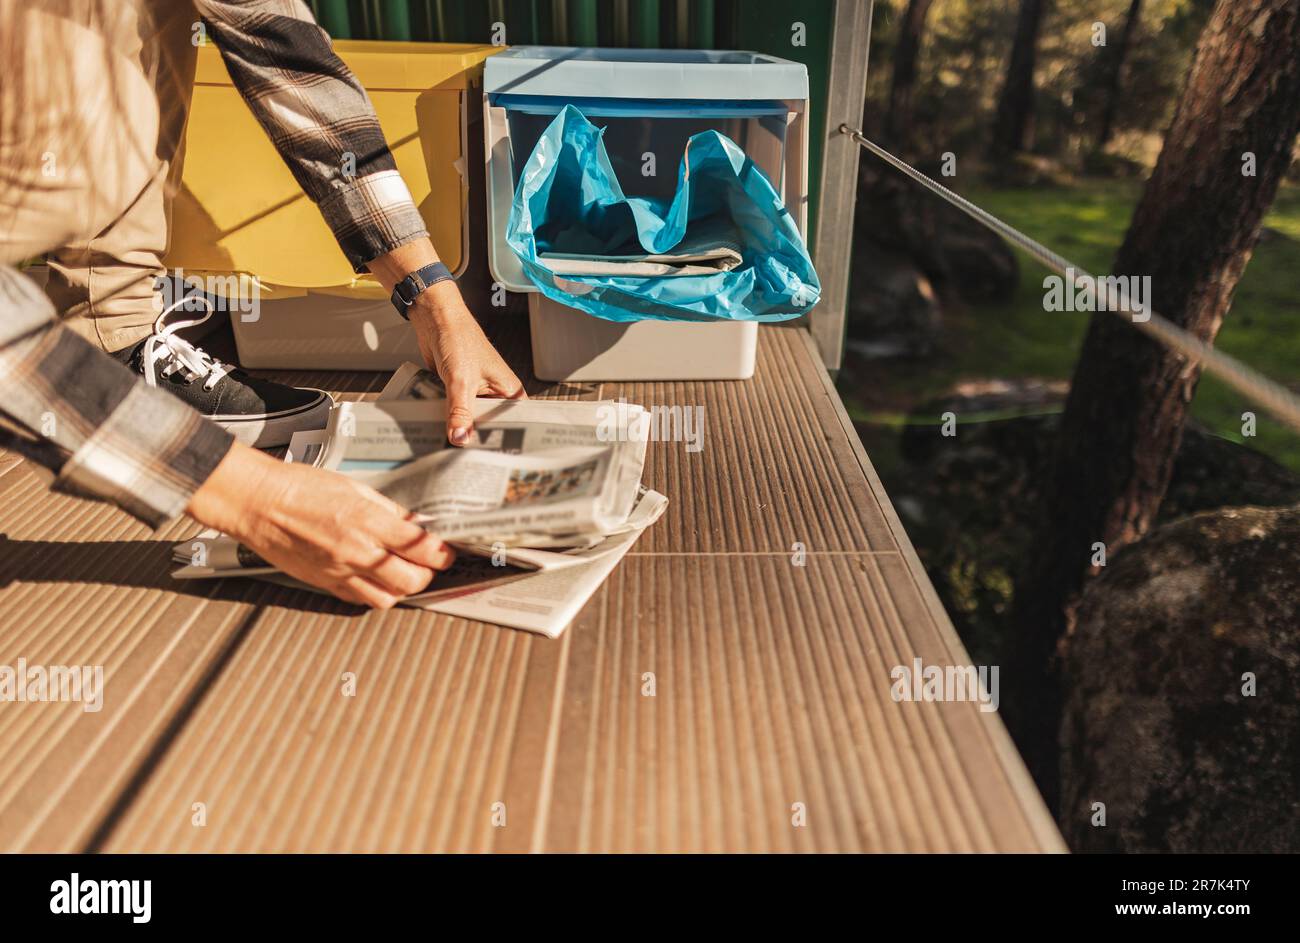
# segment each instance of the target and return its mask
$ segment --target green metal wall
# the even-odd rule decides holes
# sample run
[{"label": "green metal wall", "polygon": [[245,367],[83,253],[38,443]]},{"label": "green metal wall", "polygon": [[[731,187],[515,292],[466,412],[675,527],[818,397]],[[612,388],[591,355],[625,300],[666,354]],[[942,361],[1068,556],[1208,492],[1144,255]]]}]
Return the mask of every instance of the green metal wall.
[{"label": "green metal wall", "polygon": [[737,0],[352,0],[308,0],[320,23],[336,38],[466,42],[489,42],[493,22],[506,23],[508,43],[657,48],[710,48],[730,34]]},{"label": "green metal wall", "polygon": [[[643,48],[739,49],[757,51],[804,63],[808,67],[810,83],[810,185],[809,232],[815,232],[816,198],[820,181],[824,118],[834,0],[351,0],[308,0],[320,23],[335,38],[491,43],[493,23],[505,23],[506,43]],[[797,36],[804,45],[794,45]]]}]

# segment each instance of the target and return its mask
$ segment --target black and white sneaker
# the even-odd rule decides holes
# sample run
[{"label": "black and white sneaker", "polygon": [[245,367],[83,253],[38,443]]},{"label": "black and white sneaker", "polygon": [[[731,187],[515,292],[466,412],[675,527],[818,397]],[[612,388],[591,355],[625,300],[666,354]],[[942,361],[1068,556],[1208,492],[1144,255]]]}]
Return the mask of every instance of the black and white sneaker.
[{"label": "black and white sneaker", "polygon": [[[155,321],[153,334],[137,344],[112,355],[141,376],[148,385],[166,389],[233,434],[239,441],[257,448],[271,448],[287,445],[295,431],[324,429],[333,400],[320,390],[297,388],[249,376],[237,368],[225,364],[176,334],[178,330],[204,323],[212,314],[212,304],[200,296],[191,296],[166,307]],[[201,319],[168,321],[170,314],[184,302],[203,304],[207,310]]]}]

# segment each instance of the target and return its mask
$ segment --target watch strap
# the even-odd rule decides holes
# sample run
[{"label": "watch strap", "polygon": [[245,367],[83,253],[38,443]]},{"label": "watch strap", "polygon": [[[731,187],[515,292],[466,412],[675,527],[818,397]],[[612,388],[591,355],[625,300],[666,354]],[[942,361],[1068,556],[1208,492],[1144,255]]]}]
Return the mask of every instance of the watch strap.
[{"label": "watch strap", "polygon": [[391,299],[393,306],[402,317],[409,320],[408,308],[422,292],[432,285],[442,281],[454,279],[444,262],[438,261],[424,266],[408,275],[395,286]]}]

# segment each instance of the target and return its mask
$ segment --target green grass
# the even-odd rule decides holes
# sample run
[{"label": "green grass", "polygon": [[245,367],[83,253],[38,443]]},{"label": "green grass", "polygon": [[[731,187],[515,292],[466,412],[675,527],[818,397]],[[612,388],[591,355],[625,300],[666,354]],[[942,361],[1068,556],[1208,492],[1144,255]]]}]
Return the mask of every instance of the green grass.
[{"label": "green grass", "polygon": [[[1066,380],[1070,377],[1087,323],[1087,314],[1044,312],[1042,280],[1049,272],[1022,254],[1020,284],[1012,302],[977,306],[955,327],[949,355],[937,369],[918,370],[899,380],[908,399],[941,393],[959,379],[1033,377]],[[1296,388],[1300,376],[1300,187],[1284,187],[1264,223],[1288,237],[1261,244],[1248,266],[1215,344],[1275,380]],[[1068,187],[1009,189],[974,187],[963,195],[1083,267],[1098,274],[1107,273],[1141,192],[1140,182],[1085,178]],[[1204,377],[1199,386],[1192,414],[1216,433],[1249,445],[1300,472],[1300,437],[1214,379]],[[1257,437],[1243,441],[1241,416],[1246,409],[1257,413]]]},{"label": "green grass", "polygon": [[[1027,255],[1018,252],[1021,272],[1020,284],[1012,302],[975,306],[971,327],[962,338],[959,371],[966,376],[1070,378],[1087,325],[1087,314],[1043,311],[1043,279],[1051,273]],[[1100,181],[1079,187],[1044,189],[976,189],[963,195],[1080,266],[1095,272],[1106,272],[1126,230],[1128,220],[1141,190],[1128,182]]]}]

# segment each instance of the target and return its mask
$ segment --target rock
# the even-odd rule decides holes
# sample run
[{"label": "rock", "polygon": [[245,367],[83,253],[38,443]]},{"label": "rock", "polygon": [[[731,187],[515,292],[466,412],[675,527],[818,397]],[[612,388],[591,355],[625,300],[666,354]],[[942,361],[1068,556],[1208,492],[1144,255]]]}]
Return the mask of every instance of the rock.
[{"label": "rock", "polygon": [[1267,456],[1235,442],[1210,434],[1194,424],[1185,432],[1169,489],[1161,506],[1157,522],[1166,522],[1201,511],[1231,506],[1252,505],[1271,507],[1300,503],[1300,476]]},{"label": "rock", "polygon": [[[1005,664],[1008,620],[1013,602],[1013,587],[1032,551],[1040,494],[1055,443],[1065,384],[1028,380],[964,382],[949,395],[915,409],[899,440],[901,467],[888,475],[884,483],[897,508],[902,501],[915,510],[906,521],[910,537],[959,633],[978,662]],[[1300,475],[1248,447],[1214,436],[1193,424],[1185,432],[1170,487],[1156,523],[1164,523],[1202,510],[1241,505],[1283,506],[1300,504]],[[957,415],[956,436],[942,436],[941,415],[949,410]]]},{"label": "rock", "polygon": [[1009,300],[1014,294],[1019,280],[1018,264],[1014,254],[1000,238],[966,215],[946,206],[935,213],[938,217],[935,252],[941,280],[965,301],[975,303]]},{"label": "rock", "polygon": [[1105,177],[1119,179],[1141,180],[1150,171],[1142,162],[1115,152],[1104,152],[1093,150],[1083,156],[1081,171],[1089,177]]},{"label": "rock", "polygon": [[[907,521],[908,532],[945,607],[976,663],[1005,664],[1005,643],[1016,575],[1028,557],[1037,511],[1038,491],[1054,440],[1057,416],[1040,414],[1060,407],[1064,384],[993,381],[916,408],[900,439],[901,469],[884,482],[896,508],[901,501],[924,510]],[[943,436],[943,413],[956,414],[955,437]]]},{"label": "rock", "polygon": [[859,266],[871,266],[871,257],[881,250],[903,256],[933,282],[940,295],[948,294],[970,302],[1006,300],[1013,296],[1019,281],[1017,258],[1001,238],[897,171],[864,161],[860,172],[854,230],[854,277]]},{"label": "rock", "polygon": [[[913,485],[925,478],[948,482],[971,501],[1006,500],[1019,504],[1036,498],[1054,445],[1066,384],[1031,380],[966,382],[954,388],[953,393],[913,410],[914,421],[904,428],[901,441],[902,457],[916,469],[907,478]],[[1224,439],[1192,422],[1186,427],[1167,494],[1157,517],[1160,524],[1204,510],[1243,505],[1280,506],[1300,503],[1300,475],[1267,456],[1239,443]],[[987,495],[969,493],[963,484],[975,466],[995,490]],[[948,410],[957,416],[957,435],[949,439],[939,435],[934,423]],[[1025,489],[1007,492],[1013,482],[1024,482]]]},{"label": "rock", "polygon": [[982,168],[984,179],[999,186],[1018,188],[1041,188],[1077,186],[1078,181],[1072,171],[1060,161],[1049,156],[1023,152],[995,158]]},{"label": "rock", "polygon": [[[1156,530],[1144,540],[1115,554],[1087,592],[1066,652],[1064,676],[1069,704],[1063,735],[1063,831],[1075,850],[1222,850],[1250,848],[1300,850],[1300,628],[1300,476],[1257,451],[1212,435],[1194,424],[1186,428]],[[1014,587],[1033,553],[1040,494],[1055,442],[1064,383],[987,381],[962,383],[946,396],[917,408],[901,436],[899,464],[887,467],[885,483],[937,591],[976,664],[1007,664]],[[1093,801],[1106,802],[1107,828],[1090,827]],[[1258,697],[1241,697],[1241,674],[1256,672]],[[941,415],[951,410],[958,418],[955,437],[942,436]]]},{"label": "rock", "polygon": [[[1061,825],[1072,850],[1080,851],[1163,852],[1300,852],[1300,508],[1245,507],[1206,512],[1158,528],[1144,539],[1118,553],[1085,592],[1064,660],[1065,706],[1061,730]],[[1091,826],[1095,802],[1105,803],[1105,828]],[[1252,675],[1257,686],[1252,697],[1243,689]]]},{"label": "rock", "polygon": [[932,354],[941,328],[941,317],[939,303],[929,279],[905,254],[882,247],[874,246],[859,253],[854,262],[850,286],[848,313],[848,346],[858,355],[868,359],[887,357],[924,357]]}]

